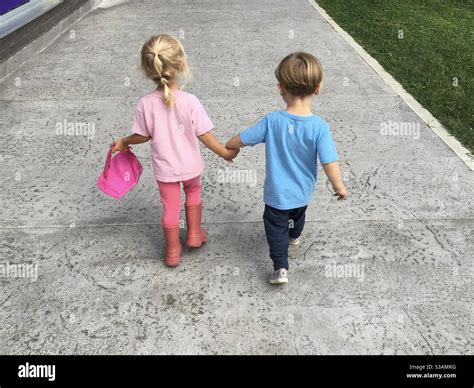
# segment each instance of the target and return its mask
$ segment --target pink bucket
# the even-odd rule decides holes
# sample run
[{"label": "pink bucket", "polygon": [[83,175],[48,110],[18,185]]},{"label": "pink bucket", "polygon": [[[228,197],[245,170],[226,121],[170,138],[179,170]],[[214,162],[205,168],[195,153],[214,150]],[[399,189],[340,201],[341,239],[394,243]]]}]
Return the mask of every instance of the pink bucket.
[{"label": "pink bucket", "polygon": [[112,157],[112,145],[108,152],[104,169],[98,180],[98,188],[106,194],[116,199],[120,199],[124,195],[137,184],[143,169],[141,164],[130,148],[118,153]]}]

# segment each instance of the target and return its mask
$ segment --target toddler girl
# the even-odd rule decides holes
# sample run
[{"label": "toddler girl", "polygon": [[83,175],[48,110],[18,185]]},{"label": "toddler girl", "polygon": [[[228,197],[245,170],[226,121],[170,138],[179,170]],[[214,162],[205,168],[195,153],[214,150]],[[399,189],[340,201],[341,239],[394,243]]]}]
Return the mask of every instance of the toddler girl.
[{"label": "toddler girl", "polygon": [[197,97],[179,89],[179,79],[182,75],[186,80],[190,74],[183,46],[178,40],[168,34],[161,34],[150,38],[141,48],[141,66],[144,74],[156,84],[156,89],[141,98],[136,110],[131,135],[117,139],[114,143],[114,151],[123,151],[130,145],[150,141],[153,168],[159,189],[163,210],[162,225],[166,244],[165,257],[165,264],[169,266],[179,266],[182,247],[180,242],[179,219],[181,205],[180,194],[180,187],[182,183],[186,199],[185,206],[187,230],[186,242],[189,247],[198,247],[208,240],[208,235],[201,227],[202,202],[201,197],[201,176],[204,166],[201,155],[198,139],[211,150],[229,162],[237,155],[238,150],[227,149],[210,132],[213,125]]}]

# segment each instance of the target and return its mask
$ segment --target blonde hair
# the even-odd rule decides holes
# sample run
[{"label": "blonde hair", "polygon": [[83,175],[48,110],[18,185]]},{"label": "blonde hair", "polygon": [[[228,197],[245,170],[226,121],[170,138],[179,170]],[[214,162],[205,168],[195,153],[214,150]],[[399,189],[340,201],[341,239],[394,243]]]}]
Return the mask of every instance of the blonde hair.
[{"label": "blonde hair", "polygon": [[323,74],[323,69],[321,64],[318,59],[311,54],[304,52],[295,52],[285,57],[279,64],[275,70],[275,75],[280,85],[289,93],[294,96],[303,97],[314,94],[316,89],[322,80]]},{"label": "blonde hair", "polygon": [[167,34],[161,34],[152,37],[144,44],[141,50],[141,68],[145,75],[156,83],[159,90],[163,90],[163,97],[166,105],[170,110],[173,105],[173,97],[169,89],[170,82],[177,82],[179,75],[184,74],[185,80],[190,78],[190,73],[184,49],[179,40],[172,36]]}]

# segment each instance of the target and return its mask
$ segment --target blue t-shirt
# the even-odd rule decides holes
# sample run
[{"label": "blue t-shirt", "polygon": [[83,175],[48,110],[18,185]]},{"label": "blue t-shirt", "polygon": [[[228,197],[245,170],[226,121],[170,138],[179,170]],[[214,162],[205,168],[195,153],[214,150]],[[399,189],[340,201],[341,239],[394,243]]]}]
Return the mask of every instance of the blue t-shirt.
[{"label": "blue t-shirt", "polygon": [[268,114],[256,124],[240,133],[241,142],[247,146],[251,146],[261,143],[265,143],[266,151],[266,176],[264,186],[264,200],[265,204],[281,210],[293,209],[305,206],[310,202],[316,185],[317,177],[317,156],[322,164],[333,162],[338,160],[336,148],[327,123],[317,115],[305,116],[297,116],[284,111],[277,111]]}]

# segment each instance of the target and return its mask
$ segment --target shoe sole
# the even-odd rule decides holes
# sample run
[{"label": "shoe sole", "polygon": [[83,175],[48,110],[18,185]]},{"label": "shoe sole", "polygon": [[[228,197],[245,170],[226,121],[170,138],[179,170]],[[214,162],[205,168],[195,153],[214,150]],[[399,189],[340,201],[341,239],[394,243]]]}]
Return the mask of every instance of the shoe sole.
[{"label": "shoe sole", "polygon": [[288,279],[280,279],[278,280],[269,280],[270,284],[275,285],[285,284],[288,283]]}]

